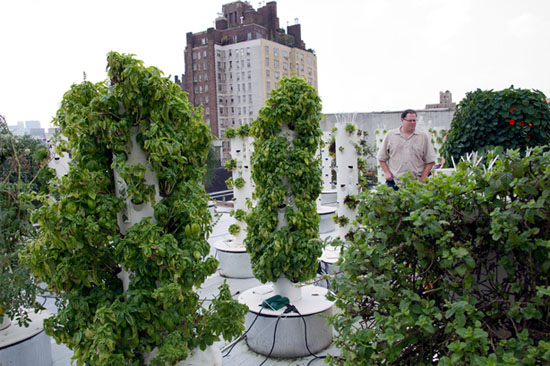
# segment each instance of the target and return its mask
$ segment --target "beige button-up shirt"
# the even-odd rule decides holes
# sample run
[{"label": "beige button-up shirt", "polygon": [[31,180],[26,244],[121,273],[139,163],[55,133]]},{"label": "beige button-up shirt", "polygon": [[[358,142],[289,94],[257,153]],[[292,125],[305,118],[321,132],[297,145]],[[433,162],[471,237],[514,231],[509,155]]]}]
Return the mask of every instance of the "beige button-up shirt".
[{"label": "beige button-up shirt", "polygon": [[386,163],[396,182],[409,171],[414,176],[419,178],[426,164],[435,162],[437,158],[429,135],[421,131],[416,130],[413,134],[406,138],[401,134],[400,128],[389,131],[385,137],[377,155],[377,159]]}]

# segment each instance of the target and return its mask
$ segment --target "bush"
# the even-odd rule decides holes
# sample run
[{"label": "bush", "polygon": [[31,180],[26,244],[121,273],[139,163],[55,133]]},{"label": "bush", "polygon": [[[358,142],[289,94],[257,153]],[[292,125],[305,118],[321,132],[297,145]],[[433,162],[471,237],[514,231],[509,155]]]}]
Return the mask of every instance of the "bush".
[{"label": "bush", "polygon": [[343,252],[342,273],[335,280],[337,306],[342,309],[343,314],[332,317],[331,321],[339,333],[335,341],[342,351],[341,356],[331,358],[331,365],[371,365],[375,364],[400,365],[546,365],[550,363],[550,175],[550,153],[539,147],[523,159],[517,150],[509,152],[490,169],[462,162],[454,176],[437,175],[424,184],[414,181],[407,182],[396,192],[382,185],[375,194],[364,192],[360,197],[358,220],[360,226]]},{"label": "bush", "polygon": [[474,151],[483,151],[499,145],[505,149],[521,149],[546,144],[550,141],[550,108],[543,93],[537,90],[517,89],[511,88],[500,91],[484,90],[479,89],[473,92],[467,93],[466,97],[460,102],[454,115],[449,136],[441,151],[447,162],[451,163],[451,156],[457,163],[462,155]]}]

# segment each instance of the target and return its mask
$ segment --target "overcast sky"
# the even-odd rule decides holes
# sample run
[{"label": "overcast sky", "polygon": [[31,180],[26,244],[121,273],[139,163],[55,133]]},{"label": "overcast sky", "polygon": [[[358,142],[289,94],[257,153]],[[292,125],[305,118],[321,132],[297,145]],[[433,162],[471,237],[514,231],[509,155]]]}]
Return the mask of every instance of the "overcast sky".
[{"label": "overcast sky", "polygon": [[[411,108],[422,109],[426,104],[439,102],[439,91],[451,90],[454,101],[459,102],[467,92],[478,88],[499,90],[511,86],[540,90],[548,96],[550,92],[550,0],[277,0],[281,28],[299,19],[306,47],[314,49],[318,58],[319,91],[325,113],[366,112]],[[167,75],[181,75],[184,70],[184,51],[187,32],[199,32],[211,27],[223,4],[231,1],[213,0],[0,0],[0,114],[5,116],[9,125],[21,120],[40,120],[43,127],[48,125],[57,109],[64,93],[72,84],[82,81],[84,71],[88,80],[96,82],[106,79],[106,54],[111,50],[134,54],[146,64],[158,67]],[[252,4],[257,9],[259,3],[255,0]]]}]

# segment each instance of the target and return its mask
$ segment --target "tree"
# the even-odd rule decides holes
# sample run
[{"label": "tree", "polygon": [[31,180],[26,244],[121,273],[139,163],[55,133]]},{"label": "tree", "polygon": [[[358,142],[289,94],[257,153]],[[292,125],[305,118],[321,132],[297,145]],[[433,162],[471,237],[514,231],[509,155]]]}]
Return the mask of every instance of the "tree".
[{"label": "tree", "polygon": [[30,210],[36,207],[36,203],[32,199],[32,192],[44,191],[51,174],[45,167],[47,162],[48,151],[40,141],[28,136],[13,136],[7,126],[5,119],[0,115],[0,284],[0,316],[5,313],[11,319],[17,319],[20,324],[28,324],[29,318],[28,311],[43,309],[36,301],[36,295],[40,293],[40,289],[30,273],[28,267],[21,263],[19,259],[19,252],[23,250],[27,242],[36,234],[30,219]]},{"label": "tree", "polygon": [[498,146],[504,149],[522,149],[547,144],[550,140],[550,107],[544,94],[538,90],[516,89],[512,87],[501,91],[479,90],[467,93],[465,98],[460,102],[454,115],[447,141],[442,145],[442,153],[445,157],[447,164],[451,163],[451,156],[457,162],[467,153],[475,151],[481,152]]}]

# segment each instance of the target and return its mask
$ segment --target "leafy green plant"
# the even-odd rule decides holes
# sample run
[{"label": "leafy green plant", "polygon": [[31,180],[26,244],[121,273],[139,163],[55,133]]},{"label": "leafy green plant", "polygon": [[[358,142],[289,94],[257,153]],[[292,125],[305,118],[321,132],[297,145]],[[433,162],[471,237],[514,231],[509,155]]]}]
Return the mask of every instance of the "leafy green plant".
[{"label": "leafy green plant", "polygon": [[[266,102],[266,106],[260,110],[259,117],[252,125],[252,134],[255,139],[252,157],[252,177],[256,184],[255,195],[258,201],[256,206],[246,220],[248,226],[245,244],[250,256],[254,275],[262,282],[275,281],[282,275],[295,282],[305,281],[314,277],[318,266],[317,259],[322,253],[322,244],[318,239],[319,217],[317,213],[316,200],[320,193],[322,184],[320,162],[316,153],[321,141],[322,132],[318,123],[322,119],[320,99],[315,89],[302,79],[292,77],[282,79],[279,88],[272,91],[271,96]],[[295,135],[291,142],[281,133],[283,126]],[[277,225],[283,214],[288,225]]]},{"label": "leafy green plant", "polygon": [[355,125],[351,123],[347,123],[345,126],[345,131],[350,134],[352,134],[354,133],[356,129]]},{"label": "leafy green plant", "polygon": [[517,89],[513,87],[501,91],[485,90],[478,90],[467,93],[465,98],[460,102],[454,115],[447,141],[442,145],[441,152],[448,164],[452,162],[451,157],[457,162],[467,153],[475,151],[481,152],[489,148],[499,146],[505,149],[523,149],[548,143],[550,138],[550,108],[543,93],[537,90]]},{"label": "leafy green plant", "polygon": [[491,167],[461,162],[455,176],[437,175],[424,184],[414,181],[405,182],[397,192],[382,185],[375,194],[366,192],[360,195],[358,226],[344,249],[340,265],[341,273],[333,280],[338,292],[333,296],[343,313],[332,317],[331,321],[338,333],[336,343],[342,354],[329,360],[332,365],[434,365],[541,365],[550,363],[550,257],[549,253],[550,233],[550,154],[547,147],[538,147],[524,157],[516,150],[507,153]]},{"label": "leafy green plant", "polygon": [[228,159],[224,164],[225,169],[228,171],[233,171],[237,166],[237,160],[235,159]]},{"label": "leafy green plant", "polygon": [[245,181],[242,177],[241,177],[234,179],[234,187],[238,189],[243,187],[246,182]]},{"label": "leafy green plant", "polygon": [[225,136],[227,139],[231,139],[235,137],[238,134],[236,129],[231,127],[225,131]]},{"label": "leafy green plant", "polygon": [[239,221],[244,221],[246,217],[246,213],[245,211],[241,209],[237,209],[234,214],[235,219]]},{"label": "leafy green plant", "polygon": [[33,194],[47,190],[47,184],[53,175],[46,167],[48,156],[48,150],[40,141],[29,136],[13,136],[9,130],[4,118],[0,115],[0,284],[0,320],[5,313],[11,320],[16,319],[20,325],[28,325],[30,311],[43,309],[41,305],[36,301],[36,296],[42,292],[31,274],[28,267],[19,260],[19,253],[25,250],[26,243],[36,235],[35,230],[30,219],[30,211],[39,203],[33,200]]},{"label": "leafy green plant", "polygon": [[234,182],[232,177],[231,177],[226,180],[225,181],[226,185],[228,189],[233,189],[234,185]]},{"label": "leafy green plant", "polygon": [[231,224],[228,229],[228,231],[231,235],[235,236],[239,233],[241,229],[239,225],[235,224]]},{"label": "leafy green plant", "polygon": [[237,130],[237,136],[242,137],[246,137],[250,135],[250,125],[246,124],[242,124]]},{"label": "leafy green plant", "polygon": [[341,146],[337,149],[341,152],[345,151],[344,150],[344,148],[345,147]]},{"label": "leafy green plant", "polygon": [[[41,225],[40,235],[25,251],[23,258],[38,279],[47,283],[48,289],[59,294],[58,313],[44,322],[45,332],[72,349],[78,365],[142,365],[144,355],[156,348],[159,353],[151,360],[150,365],[172,365],[187,357],[190,351],[198,347],[203,349],[221,337],[230,339],[241,334],[247,308],[234,300],[225,284],[221,286],[218,296],[206,308],[195,290],[217,269],[218,261],[208,256],[210,247],[206,239],[211,231],[211,219],[207,206],[208,197],[202,184],[206,160],[212,137],[208,126],[202,122],[200,109],[194,110],[184,93],[155,67],[147,67],[131,56],[110,52],[107,59],[110,84],[85,82],[73,86],[65,94],[54,121],[68,140],[58,148],[72,153],[73,162],[67,175],[50,187],[56,200],[43,197],[44,205],[36,211],[34,216]],[[116,218],[125,206],[124,198],[149,202],[154,205],[154,218],[145,218],[122,233]],[[160,201],[156,201],[155,188],[144,180],[145,165],[127,163],[132,131],[137,132],[136,141],[147,155],[147,163],[159,179]],[[127,187],[122,197],[116,197],[113,169],[118,171]],[[122,268],[130,274],[128,289],[124,291],[117,274]]]}]

